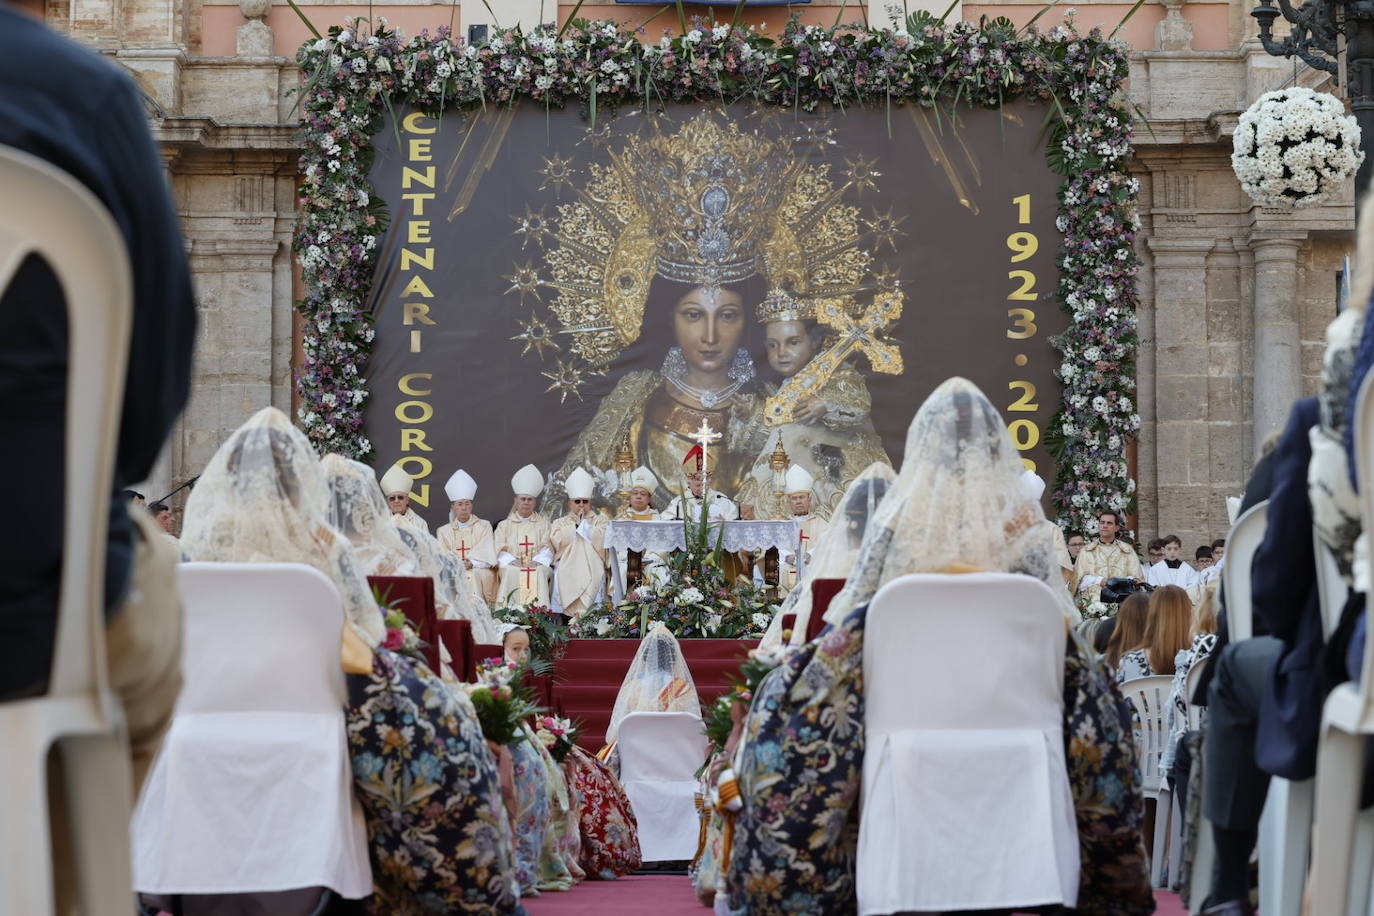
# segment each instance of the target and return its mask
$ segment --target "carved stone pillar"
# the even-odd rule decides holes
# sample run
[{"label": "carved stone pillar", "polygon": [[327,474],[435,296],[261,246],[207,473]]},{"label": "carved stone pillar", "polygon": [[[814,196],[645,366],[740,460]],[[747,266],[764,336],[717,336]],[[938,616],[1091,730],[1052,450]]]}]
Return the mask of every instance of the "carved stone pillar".
[{"label": "carved stone pillar", "polygon": [[1155,371],[1154,394],[1155,433],[1153,442],[1157,487],[1157,517],[1162,533],[1177,534],[1188,544],[1211,538],[1208,507],[1211,494],[1210,432],[1205,413],[1209,395],[1207,304],[1207,260],[1216,242],[1209,238],[1152,238],[1148,240],[1154,263],[1154,307]]},{"label": "carved stone pillar", "polygon": [[1290,237],[1252,237],[1249,245],[1254,257],[1254,342],[1253,437],[1256,455],[1261,443],[1271,434],[1282,429],[1293,402],[1301,396],[1301,344],[1299,324],[1298,277],[1297,257],[1302,240]]}]

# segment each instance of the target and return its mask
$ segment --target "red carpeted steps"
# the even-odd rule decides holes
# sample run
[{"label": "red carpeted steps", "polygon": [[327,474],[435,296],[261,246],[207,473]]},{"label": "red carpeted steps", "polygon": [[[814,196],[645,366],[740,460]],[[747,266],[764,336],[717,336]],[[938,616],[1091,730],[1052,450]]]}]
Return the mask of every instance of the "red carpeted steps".
[{"label": "red carpeted steps", "polygon": [[[602,746],[616,697],[641,641],[632,639],[605,640],[575,639],[568,642],[564,656],[555,663],[552,705],[568,717],[581,720],[584,728],[578,744],[594,753]],[[680,643],[701,700],[709,704],[730,687],[729,677],[736,674],[748,650],[758,645],[756,640],[684,639]]]}]

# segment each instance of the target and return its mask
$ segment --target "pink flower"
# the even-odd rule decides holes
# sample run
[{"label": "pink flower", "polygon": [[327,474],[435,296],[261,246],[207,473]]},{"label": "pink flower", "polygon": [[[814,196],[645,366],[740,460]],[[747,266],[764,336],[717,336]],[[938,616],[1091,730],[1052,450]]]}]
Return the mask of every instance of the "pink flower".
[{"label": "pink flower", "polygon": [[386,632],[386,636],[382,644],[382,648],[392,651],[398,651],[403,647],[405,640],[404,634],[400,629],[388,628]]}]

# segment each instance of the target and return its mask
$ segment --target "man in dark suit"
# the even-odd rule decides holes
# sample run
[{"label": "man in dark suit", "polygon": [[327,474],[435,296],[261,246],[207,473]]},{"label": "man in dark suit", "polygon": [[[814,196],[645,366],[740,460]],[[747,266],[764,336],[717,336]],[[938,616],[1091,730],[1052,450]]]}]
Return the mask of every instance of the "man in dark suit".
[{"label": "man in dark suit", "polygon": [[[122,489],[147,477],[189,392],[196,315],[184,245],[158,151],[149,132],[141,93],[118,66],[56,34],[41,22],[42,4],[0,2],[0,144],[45,160],[90,189],[113,217],[128,251],[133,283],[133,311],[125,389],[111,492],[104,497],[109,521],[105,569],[106,624],[114,625],[130,585],[136,544],[135,523]],[[0,294],[0,442],[0,476],[42,503],[45,511],[28,513],[20,535],[7,540],[0,577],[0,699],[43,692],[52,658],[61,565],[67,352],[67,314],[55,275],[39,257],[29,257]]]},{"label": "man in dark suit", "polygon": [[1293,779],[1309,778],[1313,771],[1322,692],[1318,661],[1323,645],[1312,538],[1312,511],[1306,487],[1311,451],[1308,434],[1319,418],[1316,398],[1297,401],[1274,454],[1266,533],[1252,564],[1252,599],[1257,633],[1268,633],[1225,647],[1215,658],[1209,693],[1209,721],[1204,748],[1206,761],[1203,811],[1211,825],[1216,848],[1216,863],[1206,915],[1239,916],[1249,913],[1249,857],[1254,846],[1271,773]]}]

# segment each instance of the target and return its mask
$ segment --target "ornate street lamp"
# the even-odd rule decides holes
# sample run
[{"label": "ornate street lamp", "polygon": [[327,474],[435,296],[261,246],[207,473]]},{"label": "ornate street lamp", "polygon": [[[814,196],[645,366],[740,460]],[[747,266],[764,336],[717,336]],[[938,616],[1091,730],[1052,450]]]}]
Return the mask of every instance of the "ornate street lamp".
[{"label": "ornate street lamp", "polygon": [[[1361,131],[1361,148],[1367,154],[1356,175],[1355,193],[1357,203],[1369,185],[1374,158],[1369,155],[1370,138],[1374,133],[1374,0],[1306,0],[1295,8],[1288,0],[1259,0],[1259,4],[1250,14],[1259,22],[1259,38],[1266,51],[1273,56],[1291,57],[1296,55],[1312,68],[1332,74],[1339,89],[1344,88]],[[1280,41],[1273,39],[1272,25],[1280,15],[1292,25],[1290,34]]]}]

